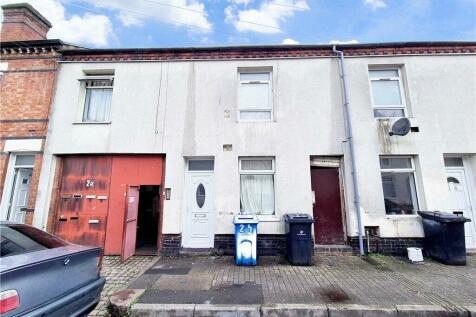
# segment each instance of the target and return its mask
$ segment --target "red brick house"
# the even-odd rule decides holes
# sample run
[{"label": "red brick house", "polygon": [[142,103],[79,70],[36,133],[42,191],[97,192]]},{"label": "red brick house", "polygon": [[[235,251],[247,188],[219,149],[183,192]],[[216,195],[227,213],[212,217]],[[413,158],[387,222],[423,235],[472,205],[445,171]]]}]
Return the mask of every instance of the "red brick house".
[{"label": "red brick house", "polygon": [[59,40],[51,40],[46,38],[47,33],[51,27],[51,23],[28,3],[3,5],[2,7],[4,18],[2,23],[0,39],[0,178],[0,193],[1,197],[0,212],[0,219],[14,220],[31,224],[34,210],[39,174],[42,166],[43,150],[47,132],[49,111],[55,84],[55,77],[57,69],[57,61],[60,57],[58,50],[65,47],[64,43]]}]

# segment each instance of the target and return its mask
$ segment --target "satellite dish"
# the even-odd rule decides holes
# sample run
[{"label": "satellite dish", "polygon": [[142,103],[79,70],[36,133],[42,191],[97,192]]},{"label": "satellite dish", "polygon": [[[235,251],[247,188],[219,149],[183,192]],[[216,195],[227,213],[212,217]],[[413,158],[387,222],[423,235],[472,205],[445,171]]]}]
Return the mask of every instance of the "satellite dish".
[{"label": "satellite dish", "polygon": [[408,118],[400,118],[392,125],[391,132],[389,132],[390,137],[391,136],[396,135],[400,136],[404,136],[409,133],[411,126],[410,122]]}]

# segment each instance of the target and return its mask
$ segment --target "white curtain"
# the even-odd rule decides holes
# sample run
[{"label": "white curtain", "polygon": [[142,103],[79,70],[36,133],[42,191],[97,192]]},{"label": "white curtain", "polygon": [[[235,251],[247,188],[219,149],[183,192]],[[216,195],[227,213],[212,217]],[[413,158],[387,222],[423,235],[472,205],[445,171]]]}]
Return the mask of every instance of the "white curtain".
[{"label": "white curtain", "polygon": [[88,122],[101,122],[108,121],[109,119],[110,108],[112,96],[112,88],[95,88],[93,89],[87,89],[86,96],[86,100],[83,121]]},{"label": "white curtain", "polygon": [[253,214],[270,215],[274,214],[274,182],[273,175],[241,175],[241,192],[240,196],[241,206],[241,212],[247,214]]}]

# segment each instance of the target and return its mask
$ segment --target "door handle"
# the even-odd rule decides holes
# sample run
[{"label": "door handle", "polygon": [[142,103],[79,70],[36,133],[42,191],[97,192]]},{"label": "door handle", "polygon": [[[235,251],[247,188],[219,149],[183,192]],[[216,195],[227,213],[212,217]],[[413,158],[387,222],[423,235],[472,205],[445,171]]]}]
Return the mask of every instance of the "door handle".
[{"label": "door handle", "polygon": [[315,192],[313,189],[312,194],[312,201],[313,205],[316,204]]}]

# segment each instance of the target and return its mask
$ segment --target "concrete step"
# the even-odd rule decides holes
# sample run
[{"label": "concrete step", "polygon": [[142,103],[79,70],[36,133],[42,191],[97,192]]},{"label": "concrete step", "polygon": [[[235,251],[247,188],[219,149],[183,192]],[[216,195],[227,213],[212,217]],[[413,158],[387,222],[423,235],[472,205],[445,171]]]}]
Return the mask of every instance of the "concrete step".
[{"label": "concrete step", "polygon": [[316,254],[335,254],[340,255],[338,254],[347,255],[352,255],[352,250],[351,246],[347,245],[320,245],[316,244],[314,247],[314,250]]}]

